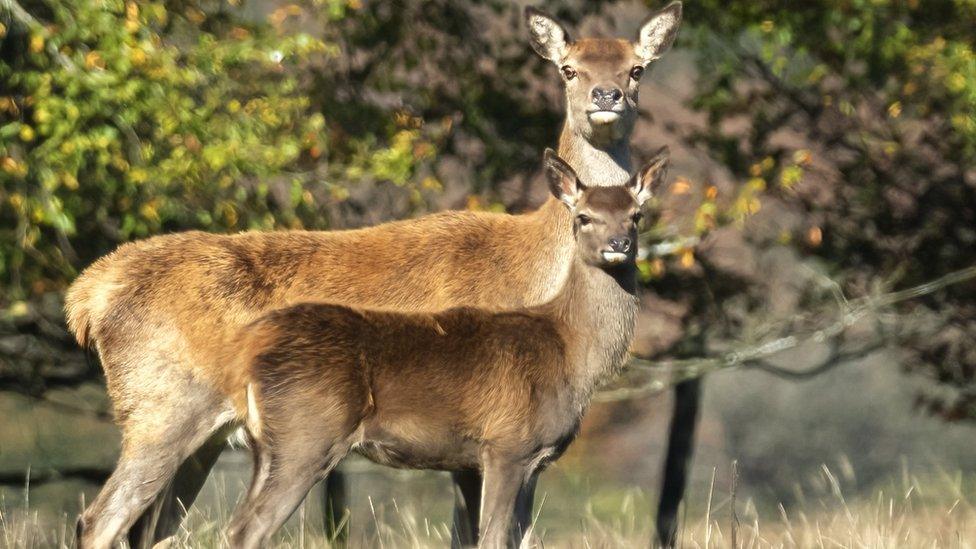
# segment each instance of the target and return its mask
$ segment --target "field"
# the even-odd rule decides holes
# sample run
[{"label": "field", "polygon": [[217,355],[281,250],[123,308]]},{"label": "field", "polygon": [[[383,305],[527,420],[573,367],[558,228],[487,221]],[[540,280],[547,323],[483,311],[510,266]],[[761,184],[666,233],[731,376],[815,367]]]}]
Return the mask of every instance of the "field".
[{"label": "field", "polygon": [[[788,506],[763,503],[732,491],[727,482],[721,487],[714,477],[693,487],[680,538],[681,547],[733,547],[760,548],[794,547],[963,548],[976,546],[976,508],[973,504],[975,479],[943,472],[919,479],[906,472],[873,492],[848,499],[841,486],[851,480],[824,467],[821,472],[824,490],[820,496],[805,496]],[[556,467],[547,473],[539,494],[537,528],[531,539],[531,547],[647,547],[653,533],[648,519],[652,508],[651,493],[637,488],[597,484]],[[431,473],[407,473],[384,470],[356,461],[350,467],[354,485],[376,494],[376,498],[353,493],[350,547],[446,547],[449,542],[449,488],[445,476]],[[202,498],[203,505],[194,508],[187,526],[169,548],[223,547],[221,530],[230,512],[228,503],[241,495],[241,476],[219,472]],[[0,546],[11,548],[70,547],[72,519],[65,515],[55,519],[32,510],[28,499],[15,506],[4,506],[0,519]],[[316,498],[310,497],[277,537],[276,548],[331,547],[323,533]]]},{"label": "field", "polygon": [[[970,448],[976,429],[919,414],[911,405],[912,383],[894,374],[881,356],[863,363],[836,369],[803,385],[769,378],[757,372],[726,372],[710,378],[680,536],[681,547],[926,547],[959,548],[976,547],[976,476]],[[534,547],[648,547],[653,533],[651,518],[656,501],[669,407],[668,398],[636,401],[622,411],[598,404],[587,417],[583,435],[557,463],[544,473],[537,497],[538,522],[532,540]],[[350,547],[448,547],[452,496],[447,474],[392,470],[352,457],[341,465],[349,477]],[[90,500],[95,492],[92,485],[63,481],[24,487],[0,487],[0,548],[68,547],[81,493]],[[249,458],[245,451],[225,452],[173,547],[221,547],[221,530],[248,480]],[[329,547],[322,528],[319,489],[315,489],[278,538],[278,547]]]}]

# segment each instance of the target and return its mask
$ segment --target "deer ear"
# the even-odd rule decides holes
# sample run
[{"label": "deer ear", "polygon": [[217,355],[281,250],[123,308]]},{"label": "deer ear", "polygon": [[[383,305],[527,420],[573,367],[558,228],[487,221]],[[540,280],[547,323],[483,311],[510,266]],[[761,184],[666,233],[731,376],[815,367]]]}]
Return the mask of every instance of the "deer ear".
[{"label": "deer ear", "polygon": [[574,170],[551,149],[547,148],[544,154],[544,168],[550,191],[553,195],[571,208],[575,207],[585,187],[579,180]]},{"label": "deer ear", "polygon": [[525,18],[529,32],[530,43],[535,51],[543,58],[558,64],[566,57],[571,40],[568,34],[562,26],[548,14],[529,5],[525,11]]},{"label": "deer ear", "polygon": [[682,5],[681,1],[675,1],[650,16],[641,26],[634,47],[636,53],[646,64],[661,57],[670,49],[677,35],[682,16]]},{"label": "deer ear", "polygon": [[655,153],[652,159],[641,168],[630,180],[627,184],[632,193],[634,194],[639,204],[642,205],[653,196],[655,196],[666,178],[670,162],[670,155],[668,147],[664,146]]}]

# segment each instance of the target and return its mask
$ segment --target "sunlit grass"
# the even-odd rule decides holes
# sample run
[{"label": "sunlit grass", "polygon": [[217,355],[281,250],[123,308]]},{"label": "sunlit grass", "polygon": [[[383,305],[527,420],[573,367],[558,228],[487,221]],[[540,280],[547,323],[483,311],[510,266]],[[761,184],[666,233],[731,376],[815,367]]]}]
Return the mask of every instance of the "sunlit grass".
[{"label": "sunlit grass", "polygon": [[822,475],[831,488],[828,496],[806,500],[789,508],[778,505],[778,517],[760,516],[752,501],[747,500],[732,513],[730,494],[714,498],[707,514],[692,521],[681,534],[682,546],[706,547],[849,547],[893,548],[912,547],[976,547],[976,510],[963,488],[963,476],[943,474],[924,479],[907,476],[876,491],[871,498],[863,497],[851,500],[845,496],[835,475],[824,466]]},{"label": "sunlit grass", "polygon": [[[690,507],[696,511],[685,513],[684,527],[679,534],[680,546],[766,548],[792,547],[963,548],[976,547],[976,513],[970,488],[961,473],[938,473],[922,479],[906,474],[874,492],[872,497],[849,497],[844,494],[841,481],[825,466],[821,473],[827,489],[823,496],[802,498],[791,506],[778,505],[773,512],[760,512],[752,500],[729,490],[720,490],[713,481],[706,492],[693,494]],[[595,493],[578,502],[579,513],[574,519],[564,513],[547,514],[550,497],[567,498],[567,494],[539,494],[538,526],[531,540],[531,547],[647,547],[651,539],[649,495],[635,488]],[[432,519],[418,504],[395,501],[376,506],[370,498],[368,526],[350,539],[351,547],[411,548],[448,547],[451,533],[444,518]],[[73,517],[64,516],[57,524],[43,523],[28,504],[13,508],[0,507],[0,546],[14,548],[69,547],[72,540]],[[186,526],[168,546],[173,549],[227,547],[221,531],[231,510],[219,503],[204,509],[193,508]],[[316,548],[333,546],[304,505],[276,538],[276,548]]]}]

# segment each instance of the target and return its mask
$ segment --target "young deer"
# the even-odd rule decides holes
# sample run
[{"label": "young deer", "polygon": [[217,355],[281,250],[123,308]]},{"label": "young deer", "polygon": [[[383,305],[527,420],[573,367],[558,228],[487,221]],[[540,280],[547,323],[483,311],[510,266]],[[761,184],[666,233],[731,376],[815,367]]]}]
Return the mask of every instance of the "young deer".
[{"label": "young deer", "polygon": [[545,304],[509,310],[461,307],[435,313],[402,313],[324,303],[299,304],[267,313],[244,328],[233,348],[236,377],[229,388],[252,441],[254,472],[249,494],[233,516],[227,535],[233,547],[250,548],[265,545],[317,480],[321,479],[352,449],[380,464],[409,468],[482,471],[484,480],[480,546],[494,548],[520,544],[521,534],[511,537],[510,522],[519,492],[545,465],[559,457],[575,435],[594,389],[623,365],[633,333],[638,308],[635,260],[640,207],[666,173],[667,153],[664,149],[625,185],[587,188],[554,152],[546,150],[545,166],[551,190],[573,217],[574,250],[565,282],[554,298]]},{"label": "young deer", "polygon": [[[573,250],[572,218],[554,197],[533,212],[517,215],[464,212],[447,212],[360,230],[324,232],[300,231],[221,235],[191,232],[162,236],[123,245],[85,270],[65,295],[68,325],[81,345],[94,349],[100,357],[123,442],[119,463],[101,491],[79,519],[79,542],[83,547],[106,548],[132,528],[131,546],[149,545],[174,533],[224,446],[233,417],[223,405],[226,395],[223,382],[240,366],[223,361],[223,352],[238,329],[271,309],[298,302],[316,300],[403,311],[433,311],[455,306],[515,307],[546,302],[566,279]],[[651,17],[642,27],[637,42],[589,38],[571,42],[558,23],[536,11],[527,11],[535,49],[561,66],[567,81],[567,120],[560,138],[560,152],[586,181],[619,185],[628,179],[629,163],[626,146],[633,118],[640,70],[669,49],[681,17],[677,2]],[[456,514],[458,542],[471,542],[475,536],[479,497],[469,481],[477,476],[463,473],[456,478],[465,497]],[[598,107],[621,112],[615,122],[597,112],[590,88],[612,82],[628,92],[613,104],[601,99]],[[526,524],[529,513],[524,511],[519,522]]]}]

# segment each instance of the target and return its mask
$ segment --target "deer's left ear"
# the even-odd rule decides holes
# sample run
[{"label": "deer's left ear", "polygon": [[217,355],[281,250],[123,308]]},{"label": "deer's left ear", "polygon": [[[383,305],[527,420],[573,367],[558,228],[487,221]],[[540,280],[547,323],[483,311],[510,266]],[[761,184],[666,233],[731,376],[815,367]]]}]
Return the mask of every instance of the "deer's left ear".
[{"label": "deer's left ear", "polygon": [[525,10],[525,19],[529,30],[530,42],[534,50],[542,57],[559,65],[567,54],[571,40],[567,32],[556,20],[546,13],[529,5]]},{"label": "deer's left ear", "polygon": [[570,208],[574,209],[586,187],[580,182],[576,173],[553,149],[547,148],[544,154],[544,169],[550,192]]},{"label": "deer's left ear", "polygon": [[646,64],[663,56],[671,47],[677,35],[682,16],[682,5],[681,1],[675,1],[650,16],[641,26],[634,47],[636,53]]},{"label": "deer's left ear", "polygon": [[627,184],[632,193],[634,194],[639,204],[643,205],[647,200],[656,195],[664,182],[666,178],[670,161],[670,155],[668,147],[664,146],[655,153],[650,161],[643,166],[630,180]]}]

